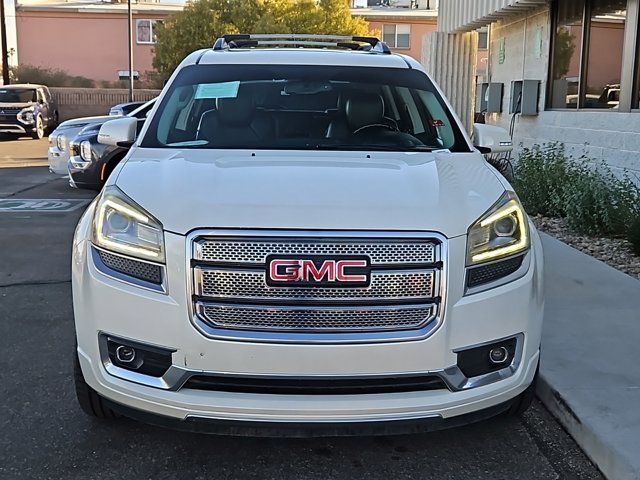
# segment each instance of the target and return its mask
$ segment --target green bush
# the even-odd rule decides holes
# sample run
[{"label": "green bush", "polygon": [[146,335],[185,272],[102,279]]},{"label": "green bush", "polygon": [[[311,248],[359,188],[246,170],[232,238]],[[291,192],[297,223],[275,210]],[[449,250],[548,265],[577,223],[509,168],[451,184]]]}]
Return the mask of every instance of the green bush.
[{"label": "green bush", "polygon": [[628,235],[628,240],[631,242],[633,250],[635,254],[640,255],[640,215],[638,215],[632,223]]},{"label": "green bush", "polygon": [[566,154],[564,145],[557,143],[550,143],[523,149],[514,168],[514,176],[513,185],[528,213],[533,215],[556,216],[565,216],[564,206],[567,186],[571,183],[570,177],[575,165],[574,160]]},{"label": "green bush", "polygon": [[566,153],[562,144],[553,143],[523,149],[515,168],[514,187],[521,199],[526,210],[531,214],[566,217],[569,226],[578,233],[614,235],[623,235],[628,233],[633,222],[640,214],[640,187],[627,175],[621,178],[617,177],[604,163],[596,168],[591,166],[588,158],[582,156],[579,163]]},{"label": "green bush", "polygon": [[70,75],[66,72],[61,70],[28,65],[21,65],[12,68],[12,76],[15,82],[26,83],[43,84],[52,87],[84,87],[89,88],[94,86],[94,81],[86,77]]},{"label": "green bush", "polygon": [[638,210],[638,202],[640,202],[640,192],[637,186],[627,177],[620,179],[615,176],[607,166],[603,164],[597,170],[586,166],[580,166],[575,168],[566,192],[564,209],[569,226],[579,233],[618,235],[624,234],[628,229]]}]

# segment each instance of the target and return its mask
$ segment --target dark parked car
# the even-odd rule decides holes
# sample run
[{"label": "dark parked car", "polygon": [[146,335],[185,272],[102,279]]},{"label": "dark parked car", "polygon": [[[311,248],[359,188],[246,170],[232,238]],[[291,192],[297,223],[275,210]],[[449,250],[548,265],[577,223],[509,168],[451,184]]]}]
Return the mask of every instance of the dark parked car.
[{"label": "dark parked car", "polygon": [[57,106],[46,86],[33,84],[14,84],[0,87],[0,133],[19,136],[30,135],[36,140],[44,137],[46,130],[50,132],[54,130],[58,122],[59,115]]},{"label": "dark parked car", "polygon": [[[70,143],[70,158],[68,162],[68,169],[70,176],[70,186],[81,188],[100,190],[110,174],[116,166],[124,157],[128,151],[130,147],[122,147],[108,146],[97,142],[97,138],[101,126],[111,119],[105,118],[104,122],[94,123],[81,130]],[[139,133],[148,114],[155,102],[155,98],[132,112],[127,116],[138,118],[137,129]]]},{"label": "dark parked car", "polygon": [[147,102],[135,101],[137,102],[131,102],[123,103],[112,106],[109,112],[109,116],[123,116],[128,115],[138,108]]}]

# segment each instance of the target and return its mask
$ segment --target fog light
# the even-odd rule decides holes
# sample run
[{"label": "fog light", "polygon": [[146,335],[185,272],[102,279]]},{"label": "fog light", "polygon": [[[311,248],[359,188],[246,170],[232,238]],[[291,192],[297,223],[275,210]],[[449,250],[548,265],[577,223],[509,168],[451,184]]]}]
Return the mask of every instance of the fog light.
[{"label": "fog light", "polygon": [[131,363],[135,360],[136,352],[134,348],[123,345],[116,348],[116,357],[119,362],[127,364]]},{"label": "fog light", "polygon": [[500,340],[490,343],[484,345],[456,350],[457,356],[457,365],[466,377],[470,378],[486,374],[506,368],[513,362],[516,354],[517,337],[513,337],[508,339]]},{"label": "fog light", "polygon": [[172,364],[172,353],[176,350],[143,343],[103,334],[100,337],[101,347],[108,355],[110,363],[114,366],[125,370],[134,371],[139,374],[160,377],[165,374]]},{"label": "fog light", "polygon": [[489,359],[491,363],[496,364],[502,364],[506,362],[509,356],[508,350],[503,346],[499,347],[493,348],[489,351]]}]

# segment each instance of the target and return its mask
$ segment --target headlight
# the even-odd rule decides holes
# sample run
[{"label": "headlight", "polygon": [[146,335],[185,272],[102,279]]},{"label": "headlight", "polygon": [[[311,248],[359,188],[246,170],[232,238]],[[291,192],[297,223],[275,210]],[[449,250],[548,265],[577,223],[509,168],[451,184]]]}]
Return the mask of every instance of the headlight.
[{"label": "headlight", "polygon": [[64,151],[66,147],[66,137],[63,135],[58,135],[57,138],[57,146],[59,150]]},{"label": "headlight", "polygon": [[470,228],[468,232],[467,249],[467,266],[473,265],[513,255],[528,250],[530,246],[529,228],[526,215],[515,193],[511,192],[506,192],[495,205],[476,222]]},{"label": "headlight", "polygon": [[91,143],[87,140],[81,142],[80,147],[80,155],[82,159],[88,162],[90,162],[92,158],[91,147]]},{"label": "headlight", "polygon": [[164,263],[165,259],[163,230],[161,224],[116,187],[112,186],[106,188],[98,201],[93,219],[92,240],[96,246],[119,253],[147,260]]},{"label": "headlight", "polygon": [[31,107],[27,107],[20,111],[17,115],[17,119],[21,122],[25,124],[30,124],[34,123],[34,108],[33,106]]},{"label": "headlight", "polygon": [[48,138],[50,148],[57,145],[57,135],[53,134],[50,134]]}]

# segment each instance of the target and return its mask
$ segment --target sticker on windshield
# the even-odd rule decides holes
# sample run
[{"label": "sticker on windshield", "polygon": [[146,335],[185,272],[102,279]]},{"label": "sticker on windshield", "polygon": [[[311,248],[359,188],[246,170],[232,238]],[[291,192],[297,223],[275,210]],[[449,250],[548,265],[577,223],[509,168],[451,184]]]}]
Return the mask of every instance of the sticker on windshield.
[{"label": "sticker on windshield", "polygon": [[195,99],[220,98],[236,98],[238,92],[240,81],[234,81],[232,82],[211,83],[203,84],[199,84],[196,91]]}]

